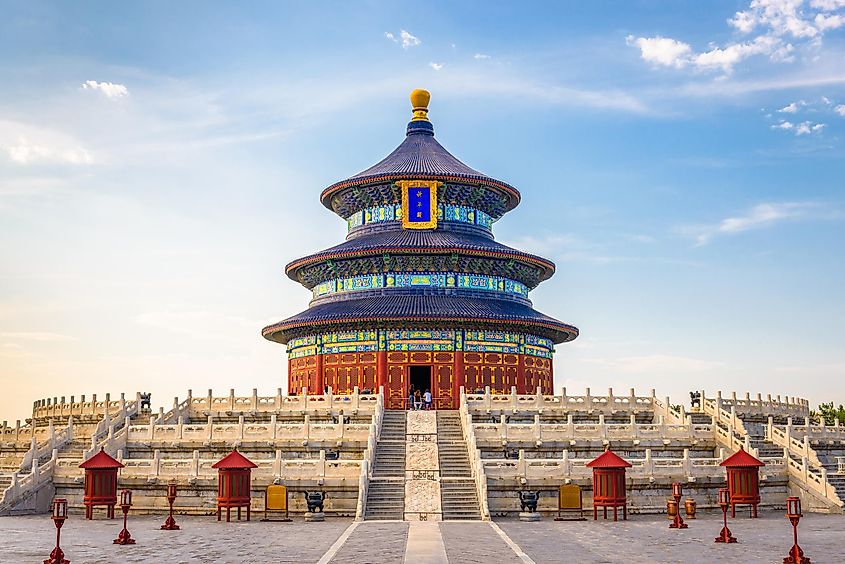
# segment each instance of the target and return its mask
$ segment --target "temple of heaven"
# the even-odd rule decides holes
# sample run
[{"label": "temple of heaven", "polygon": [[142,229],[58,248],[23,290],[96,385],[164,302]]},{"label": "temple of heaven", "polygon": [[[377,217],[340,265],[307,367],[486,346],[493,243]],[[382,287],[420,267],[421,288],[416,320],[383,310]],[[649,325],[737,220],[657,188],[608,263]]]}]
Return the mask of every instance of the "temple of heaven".
[{"label": "temple of heaven", "polygon": [[285,274],[311,291],[312,299],[307,310],[263,329],[264,338],[287,346],[289,390],[320,394],[329,386],[338,393],[384,387],[388,409],[405,407],[410,388],[432,391],[437,409],[457,408],[461,385],[469,392],[489,386],[493,392],[507,393],[515,386],[518,393],[553,393],[553,346],[577,338],[578,329],[534,310],[528,292],[553,275],[555,267],[551,261],[495,242],[491,225],[519,204],[521,194],[511,185],[478,172],[455,158],[435,139],[433,126],[428,117],[429,92],[417,89],[410,94],[414,113],[402,143],[382,161],[349,178],[332,184],[321,193],[321,202],[349,224],[346,242],[288,263]]}]

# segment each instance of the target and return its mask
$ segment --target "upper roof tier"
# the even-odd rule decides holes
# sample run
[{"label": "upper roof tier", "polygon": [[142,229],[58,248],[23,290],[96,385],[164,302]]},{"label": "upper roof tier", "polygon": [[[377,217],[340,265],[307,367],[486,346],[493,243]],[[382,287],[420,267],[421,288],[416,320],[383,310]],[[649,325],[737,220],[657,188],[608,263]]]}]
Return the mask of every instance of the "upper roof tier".
[{"label": "upper roof tier", "polygon": [[491,191],[501,200],[501,204],[489,214],[496,218],[516,207],[520,200],[520,193],[516,188],[504,182],[490,177],[468,166],[449,153],[434,137],[434,128],[427,116],[429,96],[428,91],[416,90],[411,93],[411,100],[414,107],[414,117],[407,127],[406,138],[397,148],[381,161],[367,169],[347,179],[333,184],[324,190],[321,195],[322,204],[345,218],[359,209],[372,205],[372,198],[357,196],[351,189],[373,184],[389,183],[399,180],[435,180],[472,186],[478,186]]}]

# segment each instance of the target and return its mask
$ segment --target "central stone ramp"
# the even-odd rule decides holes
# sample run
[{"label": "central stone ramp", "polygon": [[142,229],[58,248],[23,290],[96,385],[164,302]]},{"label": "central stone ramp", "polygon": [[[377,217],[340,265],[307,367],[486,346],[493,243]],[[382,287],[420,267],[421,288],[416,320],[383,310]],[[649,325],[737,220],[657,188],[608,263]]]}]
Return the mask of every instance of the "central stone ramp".
[{"label": "central stone ramp", "polygon": [[402,520],[404,516],[405,496],[406,423],[406,413],[402,411],[384,411],[382,426],[375,452],[372,475],[368,487],[365,515],[365,520]]},{"label": "central stone ramp", "polygon": [[460,413],[452,411],[437,411],[437,438],[440,474],[440,488],[442,516],[443,520],[480,520],[480,509],[475,480],[472,475],[466,443],[460,421]]}]

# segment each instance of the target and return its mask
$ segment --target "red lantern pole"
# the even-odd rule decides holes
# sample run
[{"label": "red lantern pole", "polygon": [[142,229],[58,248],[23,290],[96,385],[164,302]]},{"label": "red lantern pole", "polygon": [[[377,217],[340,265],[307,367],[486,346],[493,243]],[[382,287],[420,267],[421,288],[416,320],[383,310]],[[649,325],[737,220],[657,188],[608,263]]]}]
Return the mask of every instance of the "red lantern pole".
[{"label": "red lantern pole", "polygon": [[173,517],[173,505],[176,498],[177,492],[176,484],[168,484],[167,494],[167,498],[169,505],[169,515],[164,524],[160,528],[163,530],[178,530],[181,528],[176,523]]},{"label": "red lantern pole", "polygon": [[737,539],[732,534],[727,525],[727,512],[730,501],[730,496],[728,488],[721,488],[719,491],[719,504],[723,511],[723,522],[724,524],[719,536],[714,538],[716,543],[736,543]]},{"label": "red lantern pole", "polygon": [[118,538],[114,539],[113,543],[122,545],[133,544],[137,543],[131,536],[127,528],[127,518],[129,510],[131,506],[132,492],[125,489],[121,491],[121,508],[124,514],[124,524],[123,529],[119,534]]},{"label": "red lantern pole", "polygon": [[70,564],[70,562],[64,558],[64,554],[60,546],[60,531],[63,524],[67,517],[67,507],[68,503],[66,499],[62,498],[57,498],[53,500],[53,510],[52,517],[56,530],[56,545],[49,558],[43,561],[43,564]]},{"label": "red lantern pole", "polygon": [[801,505],[801,500],[797,497],[787,497],[787,505],[786,516],[790,521],[793,527],[793,535],[794,543],[787,556],[783,560],[783,564],[811,564],[810,558],[804,556],[803,549],[798,545],[797,528],[798,524],[802,516]]},{"label": "red lantern pole", "polygon": [[673,522],[669,524],[669,528],[684,529],[689,527],[683,520],[680,514],[681,510],[680,501],[683,495],[681,483],[676,482],[672,484],[673,496],[675,500],[677,509]]}]

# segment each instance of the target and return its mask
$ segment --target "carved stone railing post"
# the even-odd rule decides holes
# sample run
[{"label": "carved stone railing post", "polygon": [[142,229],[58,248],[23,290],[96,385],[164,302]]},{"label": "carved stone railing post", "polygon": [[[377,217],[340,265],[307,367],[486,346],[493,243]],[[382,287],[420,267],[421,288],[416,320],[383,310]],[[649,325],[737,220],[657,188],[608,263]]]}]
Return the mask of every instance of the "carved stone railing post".
[{"label": "carved stone railing post", "polygon": [[275,457],[273,467],[273,472],[275,476],[281,477],[282,473],[282,451],[279,449],[275,449]]}]

